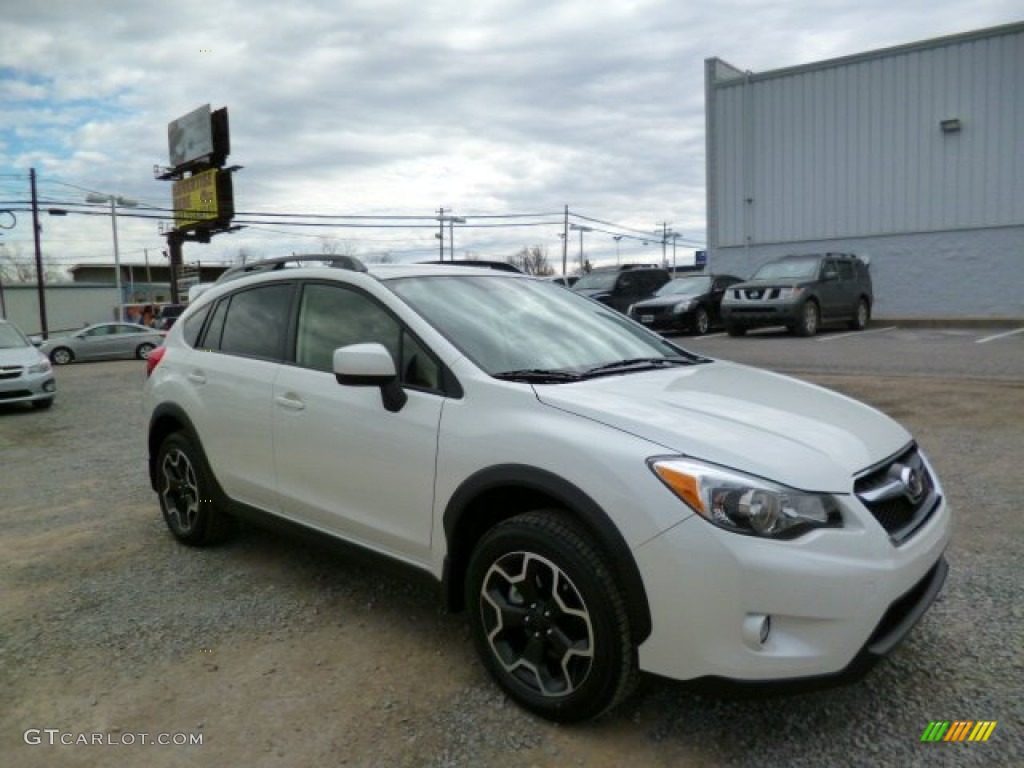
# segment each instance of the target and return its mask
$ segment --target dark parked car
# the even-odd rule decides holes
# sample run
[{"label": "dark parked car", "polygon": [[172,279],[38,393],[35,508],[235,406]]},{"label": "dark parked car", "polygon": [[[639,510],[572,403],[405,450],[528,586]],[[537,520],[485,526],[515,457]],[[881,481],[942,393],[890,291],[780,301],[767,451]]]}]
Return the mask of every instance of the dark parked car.
[{"label": "dark parked car", "polygon": [[671,279],[669,271],[656,267],[624,265],[620,267],[604,268],[596,269],[583,276],[571,287],[573,291],[599,301],[625,314],[631,304],[649,297]]},{"label": "dark parked car", "polygon": [[698,335],[705,335],[712,327],[720,324],[720,307],[723,295],[728,287],[741,282],[740,278],[729,275],[693,275],[673,279],[661,287],[652,298],[640,301],[630,306],[627,315],[656,331],[691,331]]},{"label": "dark parked car", "polygon": [[184,312],[185,306],[181,304],[168,304],[161,307],[155,322],[155,327],[160,330],[166,331],[171,329],[179,316]]},{"label": "dark parked car", "polygon": [[867,263],[853,254],[825,253],[788,256],[764,263],[748,281],[733,286],[728,289],[722,303],[722,320],[730,336],[741,336],[750,328],[783,325],[798,336],[813,336],[824,323],[845,322],[854,330],[862,330],[868,323],[873,303],[872,283]]}]

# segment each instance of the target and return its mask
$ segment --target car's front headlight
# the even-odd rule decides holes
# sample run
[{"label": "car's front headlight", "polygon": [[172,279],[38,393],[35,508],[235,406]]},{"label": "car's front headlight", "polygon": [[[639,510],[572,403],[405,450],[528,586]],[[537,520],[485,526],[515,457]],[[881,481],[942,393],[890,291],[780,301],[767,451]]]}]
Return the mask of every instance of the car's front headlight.
[{"label": "car's front headlight", "polygon": [[37,363],[32,365],[27,368],[27,372],[30,374],[36,374],[45,373],[51,370],[52,367],[50,361],[44,358]]},{"label": "car's front headlight", "polygon": [[794,286],[792,287],[786,287],[779,289],[778,300],[785,301],[797,298],[804,292],[804,286]]},{"label": "car's front headlight", "polygon": [[789,488],[736,472],[679,457],[661,457],[649,460],[650,468],[672,492],[704,518],[719,527],[738,533],[776,539],[793,539],[815,528],[842,527],[842,518],[837,501],[830,494],[808,493]]},{"label": "car's front headlight", "polygon": [[673,310],[673,314],[682,314],[689,310],[693,304],[693,300],[686,300],[678,303],[674,305]]}]

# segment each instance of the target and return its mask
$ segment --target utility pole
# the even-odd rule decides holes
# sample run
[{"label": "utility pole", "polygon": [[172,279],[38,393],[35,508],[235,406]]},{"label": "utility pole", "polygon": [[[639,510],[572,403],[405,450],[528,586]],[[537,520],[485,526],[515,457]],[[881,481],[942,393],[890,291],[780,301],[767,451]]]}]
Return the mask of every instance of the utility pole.
[{"label": "utility pole", "polygon": [[44,278],[40,239],[40,227],[38,213],[38,203],[36,183],[36,170],[31,167],[30,172],[31,200],[34,238],[35,259],[37,274],[37,285],[41,332],[43,339],[48,338],[48,329],[46,313]]},{"label": "utility pole", "polygon": [[444,208],[442,207],[438,209],[439,232],[436,236],[439,240],[439,259],[444,262]]},{"label": "utility pole", "polygon": [[153,300],[152,293],[152,280],[148,255],[148,248],[144,248],[144,255],[146,271],[147,293],[147,299],[150,304]]},{"label": "utility pole", "polygon": [[567,259],[568,237],[568,217],[569,213],[567,203],[564,209],[564,215],[562,239],[562,274],[564,278],[567,274]]}]

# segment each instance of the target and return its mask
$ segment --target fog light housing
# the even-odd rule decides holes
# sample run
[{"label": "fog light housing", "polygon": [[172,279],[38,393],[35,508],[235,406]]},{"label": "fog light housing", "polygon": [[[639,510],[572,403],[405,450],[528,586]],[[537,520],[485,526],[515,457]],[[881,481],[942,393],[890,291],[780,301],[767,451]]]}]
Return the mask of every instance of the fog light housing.
[{"label": "fog light housing", "polygon": [[49,380],[43,383],[43,390],[48,393],[56,392],[56,384],[54,380]]},{"label": "fog light housing", "polygon": [[761,614],[749,614],[743,619],[742,630],[743,641],[751,648],[755,650],[760,650],[765,644],[770,636],[771,628],[771,621],[770,616]]}]

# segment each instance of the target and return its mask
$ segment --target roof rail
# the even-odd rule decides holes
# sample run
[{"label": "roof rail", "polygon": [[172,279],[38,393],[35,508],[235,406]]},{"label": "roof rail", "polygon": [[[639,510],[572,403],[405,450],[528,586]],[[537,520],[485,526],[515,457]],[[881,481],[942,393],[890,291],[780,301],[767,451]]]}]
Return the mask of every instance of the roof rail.
[{"label": "roof rail", "polygon": [[458,261],[450,260],[427,260],[415,262],[418,264],[422,264],[466,267],[473,268],[487,268],[502,271],[518,273],[523,271],[514,265],[507,262],[488,260],[462,260]]},{"label": "roof rail", "polygon": [[359,259],[352,256],[332,254],[302,254],[257,261],[233,267],[221,274],[216,282],[222,283],[249,275],[269,271],[286,269],[291,265],[299,266],[304,262],[315,262],[335,268],[345,269],[360,272],[367,272],[367,268]]}]

